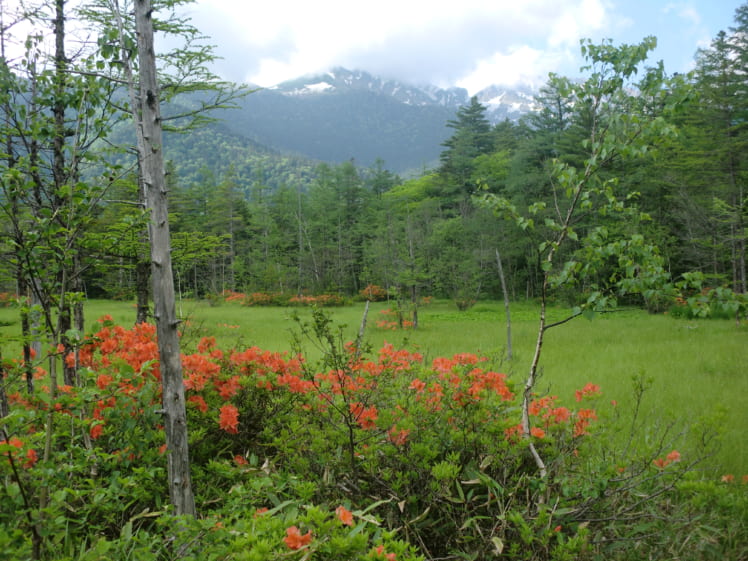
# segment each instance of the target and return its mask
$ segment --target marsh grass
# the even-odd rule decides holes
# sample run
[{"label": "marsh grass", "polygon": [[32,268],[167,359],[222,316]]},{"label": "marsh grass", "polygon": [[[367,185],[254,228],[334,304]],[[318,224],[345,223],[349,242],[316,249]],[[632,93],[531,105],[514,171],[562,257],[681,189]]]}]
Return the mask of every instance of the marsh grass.
[{"label": "marsh grass", "polygon": [[[683,428],[700,418],[722,414],[725,428],[721,450],[704,468],[714,477],[730,472],[737,476],[748,473],[748,443],[744,435],[748,427],[748,365],[745,352],[748,325],[736,327],[733,320],[684,320],[632,310],[597,316],[592,320],[579,318],[547,331],[537,392],[559,396],[565,402],[573,401],[573,391],[592,381],[602,387],[607,404],[614,399],[624,414],[633,408],[633,379],[637,376],[651,381],[651,389],[645,396],[642,413],[653,426],[676,418]],[[419,330],[387,330],[377,327],[381,312],[389,307],[387,303],[371,304],[365,337],[375,352],[386,342],[420,352],[427,360],[463,352],[479,353],[490,358],[494,367],[510,375],[517,385],[523,382],[537,338],[537,307],[532,303],[515,303],[512,309],[513,361],[505,360],[506,332],[502,303],[481,303],[461,313],[449,302],[437,302],[421,309]],[[299,330],[293,314],[297,313],[303,322],[311,318],[310,310],[304,308],[246,307],[228,303],[213,307],[206,302],[182,301],[177,308],[184,320],[182,341],[185,350],[193,350],[202,336],[215,336],[221,348],[245,348],[251,346],[279,352],[291,350],[292,332]],[[95,319],[109,313],[117,324],[131,326],[136,313],[131,303],[91,300],[86,309],[89,329],[93,329]],[[17,356],[20,346],[14,338],[20,332],[16,309],[0,309],[0,333],[3,338],[3,357]],[[364,304],[329,309],[335,324],[344,324],[344,338],[354,340],[361,322]],[[550,310],[551,321],[561,320],[566,312],[561,308]],[[319,353],[311,343],[304,348],[312,359]]]}]

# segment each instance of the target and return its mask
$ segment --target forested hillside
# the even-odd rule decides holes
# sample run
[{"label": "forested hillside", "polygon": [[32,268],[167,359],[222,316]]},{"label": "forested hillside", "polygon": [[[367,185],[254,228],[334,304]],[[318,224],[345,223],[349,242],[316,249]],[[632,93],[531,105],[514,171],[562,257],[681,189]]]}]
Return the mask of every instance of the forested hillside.
[{"label": "forested hillside", "polygon": [[[501,296],[495,254],[502,254],[512,298],[537,296],[541,271],[536,242],[543,232],[521,228],[477,203],[476,195],[488,192],[504,197],[518,208],[541,204],[547,213],[558,206],[560,195],[549,173],[554,158],[576,167],[584,165],[590,133],[586,101],[571,98],[569,83],[558,77],[545,86],[535,101],[543,108],[516,123],[507,121],[491,126],[483,106],[475,99],[444,124],[449,132],[437,170],[403,182],[379,164],[364,170],[351,163],[318,166],[313,176],[303,164],[281,184],[253,171],[249,183],[237,180],[243,169],[242,153],[210,129],[175,141],[167,153],[194,150],[218,160],[222,174],[191,172],[188,182],[175,177],[173,204],[175,235],[213,242],[180,262],[184,293],[202,296],[223,291],[356,294],[370,283],[395,291],[439,295],[464,303]],[[615,196],[642,211],[642,219],[625,225],[626,232],[640,234],[656,246],[673,280],[687,272],[702,271],[712,286],[728,286],[739,292],[745,290],[746,143],[744,123],[747,102],[741,92],[745,62],[743,36],[732,32],[719,37],[699,54],[694,74],[669,78],[657,99],[628,98],[623,104],[635,103],[641,119],[666,122],[673,133],[653,140],[652,145],[634,161],[616,157],[603,162],[602,175],[615,182]],[[125,294],[132,286],[123,280],[119,285],[104,275],[88,281],[90,291]],[[578,228],[606,225],[613,237],[624,225],[596,217],[596,223],[583,219]],[[611,105],[604,119],[611,127],[631,105]],[[562,289],[557,295],[572,302],[584,297],[584,286]],[[533,218],[541,225],[544,219],[542,212]]]},{"label": "forested hillside", "polygon": [[[561,77],[552,77],[534,100],[537,109],[518,120],[492,124],[477,98],[446,116],[440,127],[447,132],[434,170],[405,181],[387,169],[392,155],[376,139],[330,128],[309,105],[290,104],[288,96],[259,91],[233,101],[249,110],[230,113],[234,118],[166,136],[166,156],[170,160],[175,267],[183,294],[203,297],[224,291],[355,294],[371,283],[394,292],[444,296],[465,304],[501,295],[495,256],[501,254],[512,298],[537,296],[541,270],[537,242],[548,217],[563,210],[558,187],[550,171],[556,160],[581,169],[589,155],[591,104],[602,100],[577,99],[573,84]],[[674,282],[683,272],[703,272],[710,284],[745,291],[746,139],[745,119],[748,102],[742,88],[746,65],[745,22],[738,18],[735,29],[723,33],[699,54],[693,74],[669,77],[656,64],[625,85],[630,95],[606,104],[603,125],[611,128],[633,111],[641,121],[662,121],[673,132],[653,140],[637,158],[609,157],[601,164],[601,177],[616,183],[613,196],[640,209],[642,218],[625,226],[626,232],[640,234],[655,246]],[[104,130],[78,164],[83,178],[107,160],[118,165],[104,174],[95,197],[84,195],[91,204],[82,251],[84,289],[87,294],[122,297],[134,294],[140,222],[133,160],[126,149],[128,141],[113,118],[111,133]],[[330,136],[354,149],[358,144],[379,146],[383,158],[366,167],[353,160],[332,166],[274,151],[247,140],[252,131],[293,137],[308,120],[319,133],[319,158],[334,158]],[[531,208],[536,228],[523,228],[477,200],[487,193],[502,197],[517,209]],[[376,130],[377,112],[355,115],[333,92],[314,104],[328,104],[356,123],[349,130]],[[438,135],[438,131],[420,130],[409,118],[412,108],[402,115],[400,152],[411,134],[415,151],[424,148],[418,137]],[[6,238],[3,284],[7,292],[16,290],[12,236]],[[263,122],[262,103],[288,103],[284,122]],[[625,225],[599,218],[580,220],[579,229],[605,226],[613,237]],[[664,78],[663,88],[655,97],[645,98],[636,94],[654,79]],[[585,286],[560,289],[557,296],[573,301],[584,298]],[[96,149],[105,143],[126,147],[97,161]],[[12,171],[24,154],[11,147],[4,168]],[[13,193],[5,191],[6,215],[15,215]],[[13,96],[4,105],[6,114],[17,110]],[[566,251],[580,259],[584,248],[581,244]],[[18,79],[9,88],[29,88],[31,83]],[[369,81],[359,94],[371,95]],[[299,138],[306,146],[315,139]]]}]

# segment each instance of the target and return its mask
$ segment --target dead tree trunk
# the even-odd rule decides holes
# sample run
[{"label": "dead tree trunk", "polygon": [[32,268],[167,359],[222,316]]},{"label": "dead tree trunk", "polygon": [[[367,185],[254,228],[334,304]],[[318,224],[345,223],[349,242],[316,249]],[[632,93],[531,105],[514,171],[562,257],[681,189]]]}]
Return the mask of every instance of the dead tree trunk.
[{"label": "dead tree trunk", "polygon": [[175,297],[170,250],[170,237],[162,137],[162,127],[155,57],[151,0],[136,0],[134,4],[138,51],[140,87],[136,118],[139,157],[147,209],[150,215],[149,230],[151,253],[154,314],[157,326],[165,429],[168,454],[168,483],[171,501],[177,515],[195,515],[196,511],[191,482],[185,400],[175,302]]},{"label": "dead tree trunk", "polygon": [[497,247],[496,252],[498,271],[503,293],[507,328],[507,359],[511,361],[513,356],[512,347],[511,325],[510,308],[510,301],[505,279],[502,263],[499,251]]}]

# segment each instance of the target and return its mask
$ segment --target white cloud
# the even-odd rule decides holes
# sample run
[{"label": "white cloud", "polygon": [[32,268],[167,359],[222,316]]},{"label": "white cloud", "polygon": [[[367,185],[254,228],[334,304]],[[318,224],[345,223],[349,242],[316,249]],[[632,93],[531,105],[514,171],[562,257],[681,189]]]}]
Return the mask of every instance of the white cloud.
[{"label": "white cloud", "polygon": [[[235,79],[247,79],[266,87],[286,79],[340,65],[368,70],[401,78],[443,84],[464,83],[471,91],[497,81],[516,81],[519,76],[543,76],[557,64],[568,60],[572,51],[578,52],[578,39],[598,31],[605,24],[608,11],[607,0],[461,0],[381,0],[375,3],[360,3],[347,0],[279,0],[263,3],[240,3],[230,0],[200,0],[192,9],[195,21],[219,46],[222,55],[233,60],[223,68]],[[238,49],[244,54],[242,58],[229,55]],[[234,37],[225,44],[224,37]]]},{"label": "white cloud", "polygon": [[702,16],[693,6],[690,2],[674,2],[666,5],[662,10],[664,14],[674,13],[679,17],[687,21],[693,25],[700,25],[702,22]]},{"label": "white cloud", "polygon": [[508,49],[506,53],[496,53],[490,57],[479,62],[474,71],[457,81],[457,85],[466,89],[473,94],[491,84],[500,84],[509,86],[521,83],[530,83],[543,82],[548,73],[558,67],[560,55],[539,50],[526,46],[515,46]]}]

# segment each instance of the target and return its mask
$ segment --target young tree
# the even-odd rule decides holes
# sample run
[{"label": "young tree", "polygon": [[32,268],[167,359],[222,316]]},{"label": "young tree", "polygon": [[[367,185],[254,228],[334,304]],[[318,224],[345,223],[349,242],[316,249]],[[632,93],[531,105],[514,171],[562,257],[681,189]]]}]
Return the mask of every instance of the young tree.
[{"label": "young tree", "polygon": [[[533,396],[546,331],[584,313],[592,313],[613,307],[621,295],[655,289],[665,276],[656,248],[646,243],[635,227],[642,218],[638,210],[630,204],[636,194],[620,192],[616,177],[605,178],[603,172],[613,161],[628,161],[645,156],[660,138],[672,132],[662,118],[651,118],[642,107],[643,100],[653,95],[662,99],[666,92],[661,69],[646,69],[644,77],[637,85],[631,80],[656,44],[655,38],[646,38],[640,45],[615,47],[608,43],[595,45],[590,42],[583,43],[582,52],[589,63],[590,76],[584,83],[566,84],[577,108],[588,122],[589,137],[583,142],[588,154],[580,168],[556,159],[551,164],[553,204],[548,213],[544,202],[535,203],[523,214],[508,199],[488,193],[482,196],[480,201],[500,215],[507,215],[526,231],[541,227],[534,222],[537,216],[543,216],[544,240],[537,246],[542,262],[539,323],[535,349],[523,390],[522,430],[541,476],[545,477],[547,468],[530,438],[529,404]],[[552,291],[565,286],[585,287],[586,298],[566,319],[553,323],[547,322],[546,307]],[[580,217],[599,216],[599,221],[583,224]]]}]

